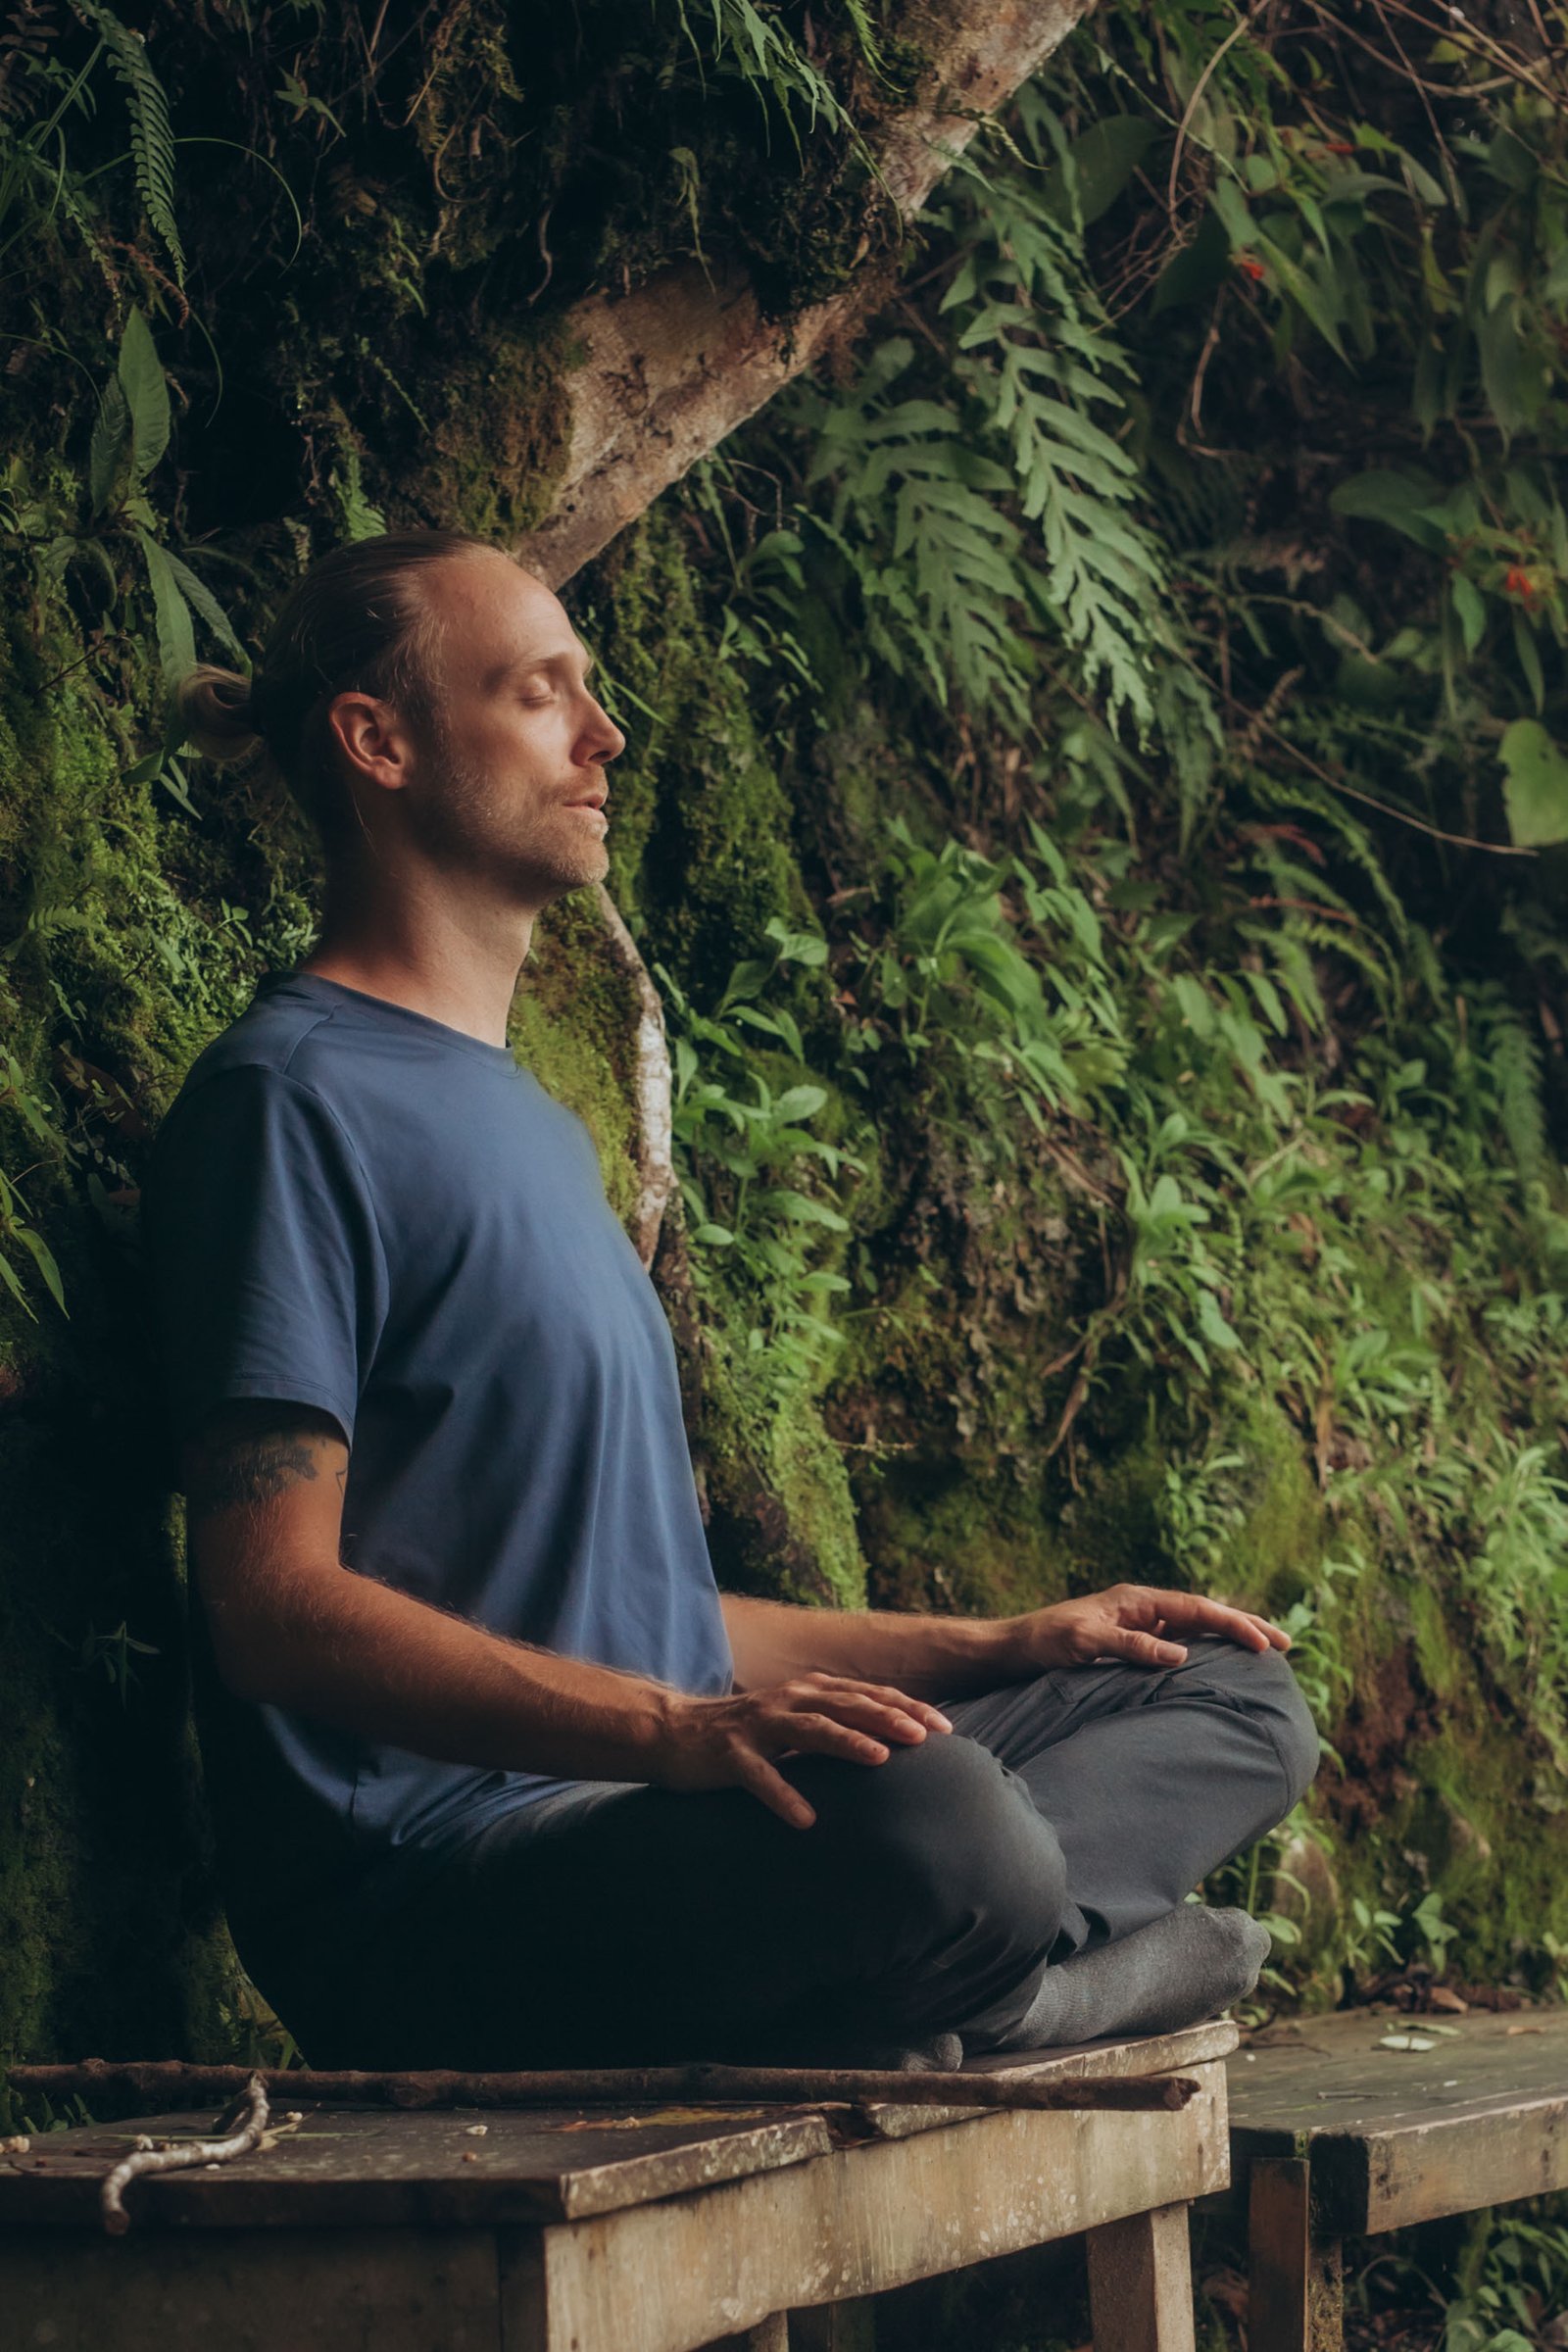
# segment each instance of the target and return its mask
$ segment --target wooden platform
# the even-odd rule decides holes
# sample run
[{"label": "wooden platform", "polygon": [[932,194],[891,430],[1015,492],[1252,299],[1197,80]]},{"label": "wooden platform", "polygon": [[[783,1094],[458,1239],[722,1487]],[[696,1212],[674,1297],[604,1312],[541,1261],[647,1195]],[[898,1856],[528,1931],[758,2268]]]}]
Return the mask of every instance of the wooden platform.
[{"label": "wooden platform", "polygon": [[1278,2026],[1234,2054],[1229,2065],[1234,2197],[1248,2199],[1252,2352],[1330,2352],[1341,2341],[1341,2240],[1568,2187],[1568,2007],[1454,2017],[1360,2010]]},{"label": "wooden platform", "polygon": [[787,2312],[819,2309],[1052,2239],[1088,2230],[1102,2352],[1191,2352],[1192,2317],[1186,2231],[1188,2203],[1228,2178],[1224,2057],[1237,2034],[1224,2022],[1180,2034],[982,2063],[983,2071],[1048,2079],[1178,2072],[1199,2082],[1199,2094],[1178,2111],[971,2111],[888,2104],[867,2110],[443,2111],[409,2114],[317,2106],[268,2147],[220,2168],[145,2178],[127,2192],[131,2233],[110,2240],[98,2223],[98,2181],[137,2135],[200,2134],[211,2117],[156,2116],[41,2136],[26,2153],[0,2158],[0,2304],[7,2345],[67,2352],[682,2352],[734,2336],[783,2352]]}]

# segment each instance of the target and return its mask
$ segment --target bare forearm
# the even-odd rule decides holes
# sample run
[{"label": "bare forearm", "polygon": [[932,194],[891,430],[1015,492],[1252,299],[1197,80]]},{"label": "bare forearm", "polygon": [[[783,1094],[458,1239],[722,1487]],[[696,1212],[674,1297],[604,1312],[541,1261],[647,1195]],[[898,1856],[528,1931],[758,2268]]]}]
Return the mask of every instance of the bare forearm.
[{"label": "bare forearm", "polygon": [[1013,1621],[949,1618],[879,1611],[851,1612],[786,1605],[745,1596],[724,1595],[721,1604],[735,1661],[737,1688],[760,1689],[801,1673],[825,1672],[889,1684],[916,1697],[955,1697],[1012,1679],[1029,1669],[1012,1662]]},{"label": "bare forearm", "polygon": [[324,1408],[260,1398],[225,1406],[183,1442],[180,1460],[190,1573],[205,1609],[218,1670],[234,1693],[439,1760],[578,1778],[646,1783],[676,1791],[743,1787],[795,1827],[809,1827],[812,1809],[770,1759],[799,1752],[836,1754],[866,1765],[886,1761],[890,1741],[913,1741],[951,1728],[919,1700],[808,1676],[788,1690],[691,1696],[661,1684],[509,1641],[342,1565],[342,1521],[350,1453],[340,1421]]},{"label": "bare forearm", "polygon": [[263,1608],[215,1610],[213,1632],[221,1668],[240,1694],[443,1761],[587,1778],[644,1781],[652,1777],[671,1693],[657,1683],[516,1643],[345,1568],[312,1569],[271,1579]]}]

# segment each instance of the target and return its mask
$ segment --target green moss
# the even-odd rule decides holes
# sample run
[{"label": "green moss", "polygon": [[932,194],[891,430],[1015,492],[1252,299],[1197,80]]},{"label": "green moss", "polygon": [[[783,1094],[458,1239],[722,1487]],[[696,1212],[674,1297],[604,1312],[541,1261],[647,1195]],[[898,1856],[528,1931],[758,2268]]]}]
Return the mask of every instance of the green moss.
[{"label": "green moss", "polygon": [[853,1497],[841,1453],[826,1430],[808,1378],[770,1361],[767,1348],[753,1350],[735,1323],[726,1323],[710,1292],[707,1370],[696,1441],[709,1509],[709,1543],[720,1583],[728,1589],[805,1603],[862,1606],[867,1585]]},{"label": "green moss", "polygon": [[672,517],[657,509],[620,542],[582,592],[584,619],[629,739],[612,776],[612,889],[651,959],[662,960],[700,1003],[717,997],[737,960],[762,951],[767,921],[776,917],[803,928],[815,922],[793,844],[793,813],[760,742],[744,680],[719,651],[703,613],[697,581]]},{"label": "green moss", "polygon": [[1451,1600],[1439,1586],[1412,1580],[1404,1586],[1404,1599],[1409,1615],[1416,1658],[1423,1681],[1446,1706],[1461,1701],[1474,1687],[1474,1657],[1466,1654],[1465,1641],[1451,1614]]},{"label": "green moss", "polygon": [[878,1474],[860,1479],[860,1524],[870,1565],[870,1592],[878,1606],[984,1616],[1011,1615],[1066,1596],[1076,1564],[1072,1549],[1043,1514],[1038,1494],[1010,1493],[971,1463],[901,1462],[894,1453]]},{"label": "green moss", "polygon": [[549,513],[553,489],[566,460],[570,416],[565,348],[560,330],[548,325],[535,329],[483,327],[429,353],[412,378],[411,396],[429,429],[402,464],[395,455],[405,433],[379,436],[377,479],[387,514],[439,527],[460,526],[481,535],[514,543]]},{"label": "green moss", "polygon": [[513,1009],[508,1035],[518,1059],[538,1077],[545,1090],[583,1119],[595,1143],[612,1208],[628,1226],[634,1216],[640,1188],[634,1056],[639,1004],[632,983],[610,957],[606,930],[593,894],[585,890],[556,904],[539,921]]},{"label": "green moss", "polygon": [[1330,1533],[1325,1502],[1298,1426],[1276,1402],[1250,1390],[1234,1396],[1234,1412],[1215,1447],[1239,1455],[1237,1498],[1241,1522],[1216,1551],[1212,1583],[1243,1604],[1269,1614],[1281,1613],[1314,1584]]}]

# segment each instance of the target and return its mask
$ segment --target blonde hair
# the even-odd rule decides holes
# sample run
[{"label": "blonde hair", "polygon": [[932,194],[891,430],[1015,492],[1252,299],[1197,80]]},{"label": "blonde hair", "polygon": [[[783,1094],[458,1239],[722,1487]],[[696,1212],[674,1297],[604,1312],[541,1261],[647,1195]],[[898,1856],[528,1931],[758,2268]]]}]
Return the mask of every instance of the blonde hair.
[{"label": "blonde hair", "polygon": [[187,739],[199,755],[221,761],[265,753],[329,851],[344,839],[353,821],[353,802],[335,761],[325,715],[333,696],[354,689],[387,701],[408,724],[439,738],[438,666],[441,623],[422,575],[436,563],[480,552],[505,553],[493,543],[463,531],[433,530],[387,533],[340,546],[316,562],[288,593],[269,632],[253,674],[200,663],[177,686],[175,699]]}]

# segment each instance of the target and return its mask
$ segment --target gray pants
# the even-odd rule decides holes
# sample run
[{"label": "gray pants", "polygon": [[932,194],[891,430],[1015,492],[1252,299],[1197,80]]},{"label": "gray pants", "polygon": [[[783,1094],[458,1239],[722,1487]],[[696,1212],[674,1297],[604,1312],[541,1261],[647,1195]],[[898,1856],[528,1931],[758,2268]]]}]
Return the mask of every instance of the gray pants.
[{"label": "gray pants", "polygon": [[811,1830],[794,1830],[742,1790],[685,1793],[616,1783],[586,1783],[485,1827],[410,1904],[359,1942],[348,1933],[243,1957],[315,2065],[494,2068],[720,2059],[824,2062],[953,2028],[999,2034],[1026,2009],[1046,1966],[1126,1935],[1173,1908],[1205,1875],[1280,1822],[1313,1779],[1318,1738],[1287,1661],[1205,1635],[1172,1670],[1112,1663],[1054,1670],[944,1707],[956,1729],[870,1767],[824,1757],[793,1757],[782,1767],[818,1813]]}]

